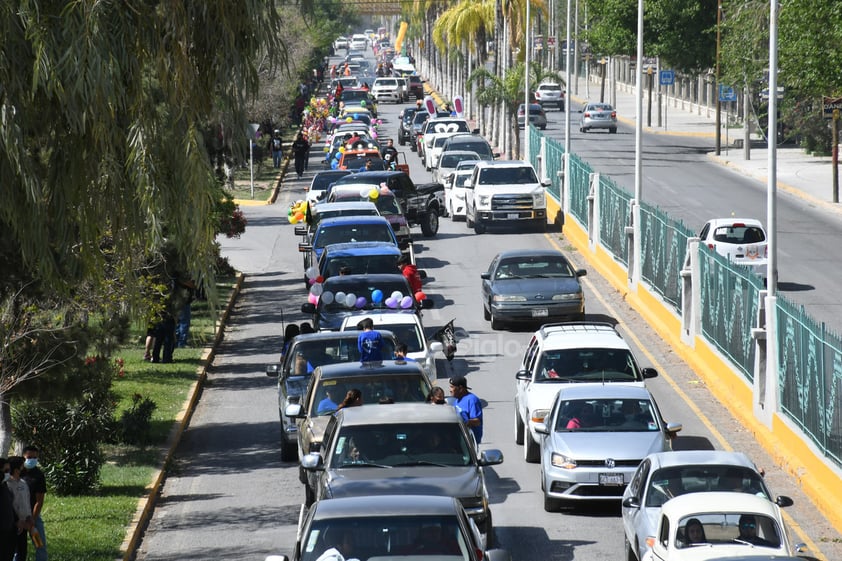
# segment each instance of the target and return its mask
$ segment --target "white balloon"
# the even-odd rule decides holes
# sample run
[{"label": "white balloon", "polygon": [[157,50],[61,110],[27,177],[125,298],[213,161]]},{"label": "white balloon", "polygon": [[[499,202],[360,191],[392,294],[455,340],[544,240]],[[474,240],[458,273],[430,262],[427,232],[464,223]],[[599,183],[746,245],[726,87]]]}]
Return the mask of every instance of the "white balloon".
[{"label": "white balloon", "polygon": [[325,304],[330,304],[334,302],[334,294],[330,291],[324,291],[321,296],[321,301]]},{"label": "white balloon", "polygon": [[318,296],[322,295],[324,291],[323,286],[321,283],[314,283],[310,289],[310,293],[318,297]]},{"label": "white balloon", "polygon": [[350,293],[345,296],[345,305],[348,307],[354,307],[354,306],[356,302],[356,297],[357,296],[352,293]]},{"label": "white balloon", "polygon": [[335,293],[334,298],[335,302],[339,304],[343,304],[345,303],[346,295],[343,291],[339,291]]},{"label": "white balloon", "polygon": [[310,266],[312,267],[307,268],[305,272],[308,279],[315,279],[318,275],[318,269],[314,266]]},{"label": "white balloon", "polygon": [[399,291],[394,291],[391,295],[392,298],[399,301],[403,298],[403,294]]}]

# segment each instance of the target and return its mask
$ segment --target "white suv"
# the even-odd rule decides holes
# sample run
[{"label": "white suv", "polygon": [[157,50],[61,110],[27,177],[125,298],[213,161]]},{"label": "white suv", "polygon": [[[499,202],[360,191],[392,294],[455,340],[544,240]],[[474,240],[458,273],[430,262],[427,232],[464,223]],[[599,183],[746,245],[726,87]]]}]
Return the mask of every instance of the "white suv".
[{"label": "white suv", "polygon": [[545,109],[549,106],[557,107],[559,111],[564,111],[565,105],[565,97],[563,88],[558,83],[543,83],[538,86],[534,93],[535,102],[539,104]]},{"label": "white suv", "polygon": [[532,164],[519,160],[483,161],[477,163],[469,180],[465,183],[466,191],[466,225],[478,234],[483,234],[488,226],[514,226],[520,224],[531,226],[541,232],[546,231],[547,223],[545,187],[550,184],[549,179],[541,183]]},{"label": "white suv", "polygon": [[543,325],[533,336],[528,345],[520,368],[516,374],[515,419],[515,439],[517,444],[523,444],[524,459],[528,462],[538,462],[540,457],[540,434],[535,432],[535,424],[544,421],[562,384],[577,383],[616,383],[638,386],[644,386],[644,380],[658,376],[656,369],[639,367],[627,343],[610,323],[573,322]]},{"label": "white suv", "polygon": [[401,102],[404,97],[403,84],[397,78],[391,77],[382,77],[375,80],[371,89],[371,95],[378,101],[391,101],[395,103]]}]

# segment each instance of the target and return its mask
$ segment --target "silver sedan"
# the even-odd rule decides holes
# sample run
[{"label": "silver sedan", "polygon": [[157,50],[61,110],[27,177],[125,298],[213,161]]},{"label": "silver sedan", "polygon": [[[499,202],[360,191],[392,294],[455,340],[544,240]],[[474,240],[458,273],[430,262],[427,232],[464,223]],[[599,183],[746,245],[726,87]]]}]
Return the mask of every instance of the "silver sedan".
[{"label": "silver sedan", "polygon": [[610,104],[602,103],[587,103],[582,111],[580,128],[580,132],[587,132],[593,129],[606,129],[611,133],[617,133],[617,118],[616,111]]},{"label": "silver sedan", "polygon": [[653,398],[646,388],[614,384],[572,384],[561,389],[555,399],[550,413],[543,423],[536,424],[535,431],[543,435],[541,446],[541,482],[544,498],[544,509],[549,512],[558,510],[565,500],[619,500],[640,462],[651,453],[671,450],[671,440],[683,425],[664,422]]}]

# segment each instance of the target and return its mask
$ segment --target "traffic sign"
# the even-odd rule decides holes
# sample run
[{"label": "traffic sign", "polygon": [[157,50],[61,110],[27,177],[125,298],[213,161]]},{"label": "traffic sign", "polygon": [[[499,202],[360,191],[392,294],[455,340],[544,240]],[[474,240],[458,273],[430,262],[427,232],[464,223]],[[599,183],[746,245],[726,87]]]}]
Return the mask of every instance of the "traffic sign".
[{"label": "traffic sign", "polygon": [[659,74],[659,81],[660,85],[664,86],[673,85],[675,80],[675,72],[672,70],[661,70]]},{"label": "traffic sign", "polygon": [[[760,99],[764,101],[769,100],[769,92],[768,88],[760,91]],[[776,99],[782,100],[784,96],[784,86],[778,86],[777,90]]]},{"label": "traffic sign", "polygon": [[730,102],[737,101],[737,96],[734,88],[730,86],[720,85],[719,88],[719,102]]},{"label": "traffic sign", "polygon": [[842,109],[842,98],[823,97],[823,113],[824,117],[828,119],[833,118],[837,118],[840,109]]}]

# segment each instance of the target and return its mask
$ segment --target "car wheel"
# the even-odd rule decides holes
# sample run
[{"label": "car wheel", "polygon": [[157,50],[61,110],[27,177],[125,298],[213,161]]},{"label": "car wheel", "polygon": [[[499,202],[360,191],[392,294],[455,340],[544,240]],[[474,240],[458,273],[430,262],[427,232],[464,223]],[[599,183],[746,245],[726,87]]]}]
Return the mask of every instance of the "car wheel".
[{"label": "car wheel", "polygon": [[500,330],[503,328],[503,324],[492,312],[490,315],[490,321],[492,330]]},{"label": "car wheel", "polygon": [[617,132],[617,128],[616,127],[613,127],[609,128],[609,133],[614,134],[618,133]]},{"label": "car wheel", "polygon": [[559,111],[565,111],[565,106],[564,102],[560,102],[558,106]]},{"label": "car wheel", "polygon": [[305,484],[305,506],[310,507],[316,500],[315,495],[313,491],[310,486]]},{"label": "car wheel", "polygon": [[537,220],[535,224],[534,228],[537,233],[545,233],[547,230],[547,224],[546,220]]},{"label": "car wheel", "polygon": [[398,141],[399,145],[404,146],[406,143],[405,139],[400,135],[398,137]]},{"label": "car wheel", "polygon": [[416,147],[414,143],[413,143],[411,144],[410,145],[410,150],[414,152],[417,151]]},{"label": "car wheel", "polygon": [[540,448],[539,446],[530,435],[525,433],[524,438],[523,456],[525,461],[528,463],[537,463],[540,458]]},{"label": "car wheel", "polygon": [[523,445],[525,428],[524,424],[519,414],[517,406],[515,408],[515,443],[519,445]]},{"label": "car wheel", "polygon": [[474,227],[474,223],[472,219],[467,215],[467,211],[466,214],[466,219],[465,217],[466,226],[469,230],[470,229]]},{"label": "car wheel", "polygon": [[427,238],[435,236],[439,228],[439,219],[437,211],[434,209],[431,211],[426,213],[422,219],[421,224],[422,234]]},{"label": "car wheel", "polygon": [[475,233],[480,235],[485,233],[486,231],[486,227],[485,225],[481,223],[475,222],[473,226]]},{"label": "car wheel", "polygon": [[545,130],[546,129],[546,125],[544,125],[540,127],[541,130]]},{"label": "car wheel", "polygon": [[298,460],[298,456],[297,443],[292,441],[292,443],[288,442],[282,437],[281,448],[281,460],[285,462],[292,462]]},{"label": "car wheel", "polygon": [[584,127],[580,127],[580,132],[585,133],[586,131]]},{"label": "car wheel", "polygon": [[483,307],[483,312],[484,320],[488,321],[491,319],[491,315],[489,309],[484,306]]},{"label": "car wheel", "polygon": [[626,561],[637,561],[636,551],[631,545],[629,541],[627,536],[624,536],[624,541],[625,557]]},{"label": "car wheel", "polygon": [[544,496],[544,510],[547,512],[557,512],[561,509],[562,505],[562,501],[560,499],[549,497],[545,491]]},{"label": "car wheel", "polygon": [[488,550],[493,549],[495,544],[494,533],[491,510],[489,508],[483,527],[483,533],[485,537],[485,549]]}]

